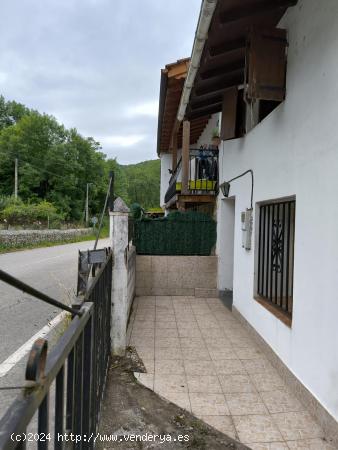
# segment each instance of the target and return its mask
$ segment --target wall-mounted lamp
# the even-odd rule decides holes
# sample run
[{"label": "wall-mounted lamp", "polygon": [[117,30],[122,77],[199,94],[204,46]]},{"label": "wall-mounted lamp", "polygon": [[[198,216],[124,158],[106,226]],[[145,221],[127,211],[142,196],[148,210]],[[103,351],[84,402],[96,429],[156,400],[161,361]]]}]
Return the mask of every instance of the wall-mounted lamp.
[{"label": "wall-mounted lamp", "polygon": [[228,182],[223,182],[220,186],[221,191],[224,196],[224,197],[228,197],[229,196],[230,188],[230,183]]},{"label": "wall-mounted lamp", "polygon": [[223,182],[220,186],[221,191],[224,197],[229,197],[230,188],[231,186],[231,182],[249,173],[251,174],[251,203],[250,208],[245,211],[241,213],[241,219],[242,241],[242,247],[246,250],[251,250],[252,223],[253,221],[253,198],[254,178],[253,171],[250,169],[228,181]]},{"label": "wall-mounted lamp", "polygon": [[250,209],[254,208],[253,207],[253,194],[254,182],[254,178],[253,171],[250,169],[228,181],[223,182],[220,186],[221,191],[224,196],[225,197],[229,197],[229,194],[231,185],[230,183],[235,180],[242,177],[250,172],[251,176],[252,183],[251,188],[251,204]]}]

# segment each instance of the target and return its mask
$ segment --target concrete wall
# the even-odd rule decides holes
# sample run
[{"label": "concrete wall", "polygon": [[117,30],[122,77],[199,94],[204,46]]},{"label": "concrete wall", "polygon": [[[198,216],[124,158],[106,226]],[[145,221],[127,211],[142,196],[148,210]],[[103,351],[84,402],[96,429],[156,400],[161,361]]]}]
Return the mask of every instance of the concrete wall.
[{"label": "concrete wall", "polygon": [[52,242],[60,242],[70,240],[80,236],[84,236],[88,235],[92,232],[92,228],[87,228],[83,229],[54,230],[0,230],[0,244],[4,244],[7,246],[13,246],[29,244],[36,244],[47,241]]},{"label": "concrete wall", "polygon": [[128,313],[128,317],[129,315],[131,306],[133,302],[135,296],[136,286],[136,249],[134,246],[130,246],[129,250],[127,252],[127,268],[128,272],[127,277],[128,277],[127,284],[127,297],[128,307],[127,309]]},{"label": "concrete wall", "polygon": [[217,257],[213,256],[149,256],[137,255],[136,260],[136,295],[181,295],[201,297],[217,297]]},{"label": "concrete wall", "polygon": [[202,133],[198,140],[197,144],[193,145],[194,148],[198,148],[202,145],[207,145],[207,146],[211,145],[212,138],[213,132],[215,128],[219,128],[219,116],[216,114],[209,119],[208,123]]},{"label": "concrete wall", "polygon": [[[231,194],[235,200],[235,223],[234,258],[234,275],[233,282],[235,307],[266,341],[296,376],[334,417],[338,419],[338,331],[337,322],[338,312],[337,289],[338,254],[337,226],[338,222],[338,130],[337,126],[338,110],[338,2],[334,0],[319,2],[315,0],[300,0],[297,6],[288,10],[280,25],[288,29],[289,39],[286,100],[271,114],[243,138],[222,143],[220,181],[227,180],[250,168],[254,170],[255,178],[254,201],[254,228],[257,216],[257,202],[296,196],[295,254],[294,267],[294,303],[292,327],[288,327],[254,300],[255,256],[255,238],[252,251],[245,251],[241,244],[240,212],[250,206],[250,177],[244,177],[232,183]],[[221,262],[227,250],[227,238],[224,228],[226,211],[221,206],[218,210],[218,250]],[[225,281],[219,273],[218,281],[221,286]]]},{"label": "concrete wall", "polygon": [[127,329],[128,319],[131,307],[135,294],[136,251],[134,247],[128,243],[128,223],[129,211],[122,199],[118,198],[114,201],[114,211],[110,213],[110,238],[113,251],[112,290],[112,320],[111,333],[112,353],[118,355],[124,355],[127,342]]}]

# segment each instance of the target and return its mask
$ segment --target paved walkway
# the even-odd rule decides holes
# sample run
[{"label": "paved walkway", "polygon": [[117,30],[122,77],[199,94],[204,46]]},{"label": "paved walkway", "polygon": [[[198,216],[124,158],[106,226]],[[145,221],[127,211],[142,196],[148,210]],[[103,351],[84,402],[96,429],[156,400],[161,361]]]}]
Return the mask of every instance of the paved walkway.
[{"label": "paved walkway", "polygon": [[323,439],[325,434],[304,408],[287,389],[279,375],[252,341],[248,333],[232,314],[217,298],[200,299],[193,297],[163,297],[136,297],[131,324],[131,332],[130,345],[135,346],[147,369],[147,374],[135,374],[142,383],[163,397],[186,409],[220,431],[246,444],[254,450],[308,449],[313,450],[334,450]]}]

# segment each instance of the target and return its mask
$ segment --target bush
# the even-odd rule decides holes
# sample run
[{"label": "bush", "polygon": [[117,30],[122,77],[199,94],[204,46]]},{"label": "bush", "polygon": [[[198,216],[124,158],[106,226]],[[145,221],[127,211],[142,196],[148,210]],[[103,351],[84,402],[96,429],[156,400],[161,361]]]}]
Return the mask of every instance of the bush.
[{"label": "bush", "polygon": [[137,203],[133,203],[130,208],[130,213],[133,219],[138,220],[142,218],[142,207]]},{"label": "bush", "polygon": [[59,227],[64,217],[63,215],[57,212],[57,210],[53,204],[46,201],[42,201],[36,204],[26,203],[19,199],[12,198],[6,202],[4,207],[0,212],[0,219],[7,227],[12,226],[29,226],[35,228],[47,227],[48,225],[53,228]]},{"label": "bush", "polygon": [[14,196],[12,196],[0,195],[0,211],[4,209],[7,206],[15,202],[15,200]]}]

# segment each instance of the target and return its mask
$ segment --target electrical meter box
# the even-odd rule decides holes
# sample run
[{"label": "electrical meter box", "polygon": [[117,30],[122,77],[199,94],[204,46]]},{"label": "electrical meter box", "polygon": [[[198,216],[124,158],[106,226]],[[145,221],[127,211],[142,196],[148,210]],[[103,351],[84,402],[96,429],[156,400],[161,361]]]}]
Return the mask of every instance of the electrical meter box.
[{"label": "electrical meter box", "polygon": [[247,210],[241,213],[241,219],[242,241],[242,247],[246,250],[251,250],[252,231],[253,219],[253,210],[251,209],[247,209]]}]

